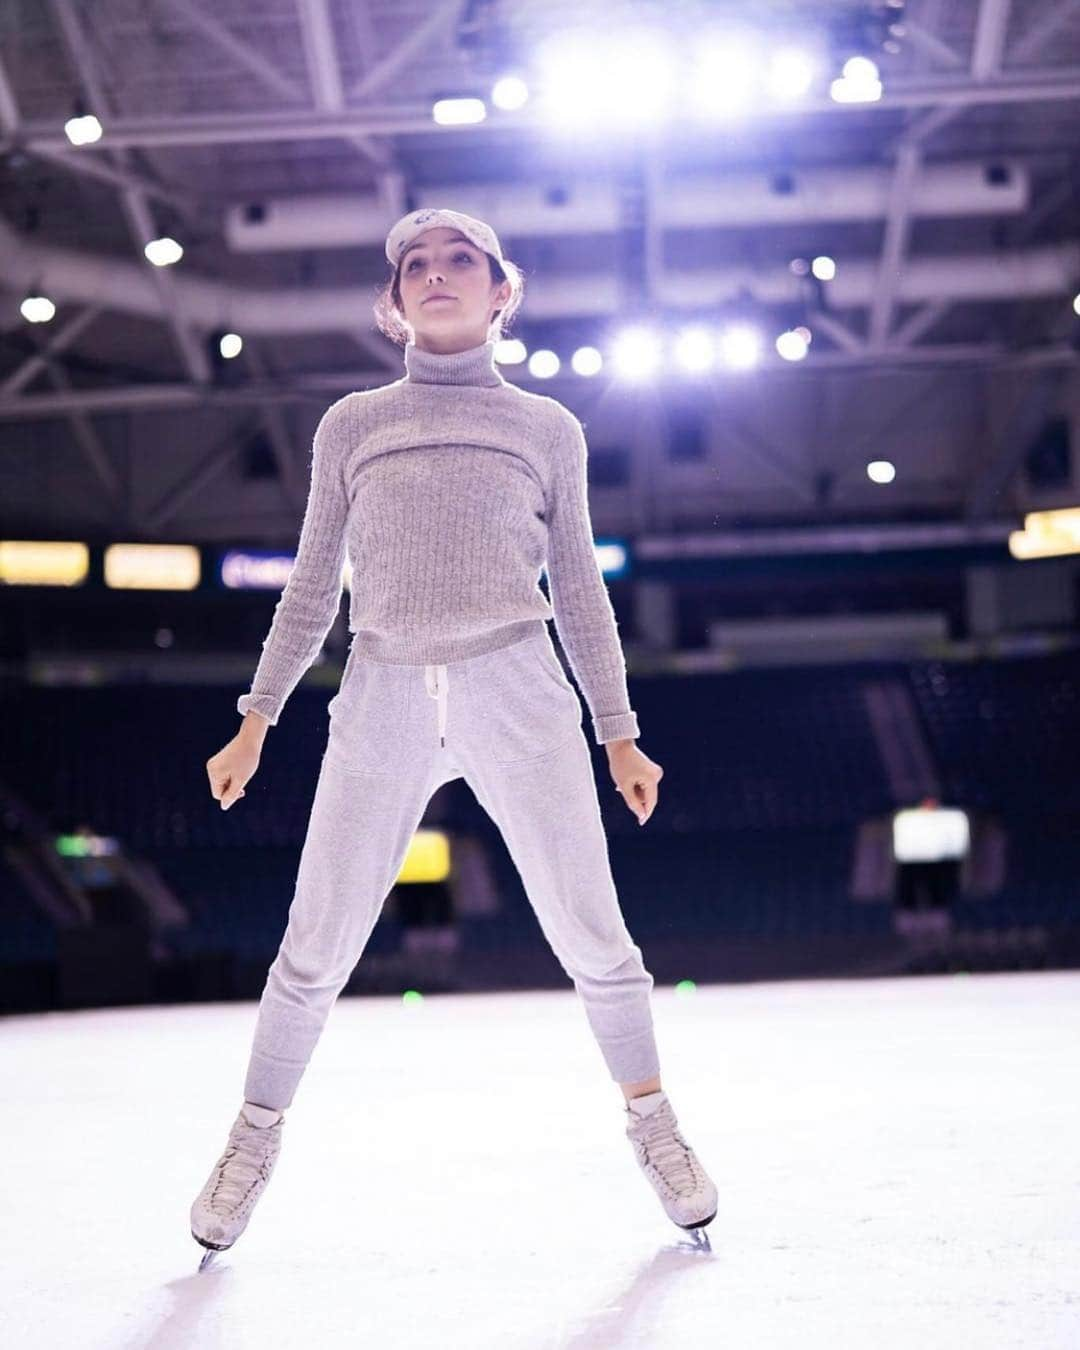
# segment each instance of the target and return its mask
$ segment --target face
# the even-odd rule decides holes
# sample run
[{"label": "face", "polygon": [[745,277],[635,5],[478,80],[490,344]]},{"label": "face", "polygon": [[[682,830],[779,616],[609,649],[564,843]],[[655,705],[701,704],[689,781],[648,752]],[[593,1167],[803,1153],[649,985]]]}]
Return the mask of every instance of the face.
[{"label": "face", "polygon": [[510,282],[492,282],[487,255],[456,230],[446,227],[435,227],[419,234],[400,259],[399,286],[404,317],[413,329],[415,345],[425,350],[452,352],[479,345],[486,340],[493,313],[505,306],[511,295]]}]

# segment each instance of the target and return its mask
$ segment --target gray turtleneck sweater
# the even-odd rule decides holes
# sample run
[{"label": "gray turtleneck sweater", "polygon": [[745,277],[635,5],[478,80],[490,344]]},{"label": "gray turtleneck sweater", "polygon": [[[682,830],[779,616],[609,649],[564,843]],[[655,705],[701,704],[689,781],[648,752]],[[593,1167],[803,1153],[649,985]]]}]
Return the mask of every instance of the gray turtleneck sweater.
[{"label": "gray turtleneck sweater", "polygon": [[[348,625],[363,658],[409,664],[447,663],[527,640],[553,618],[573,673],[589,705],[597,744],[641,734],[628,701],[625,664],[613,610],[595,552],[587,499],[586,444],[581,421],[557,400],[520,389],[503,378],[494,360],[494,342],[489,342],[451,355],[428,353],[410,342],[405,349],[406,375],[387,386],[347,394],[326,409],[314,434],[310,489],[294,565],[278,602],[249,693],[237,700],[241,715],[252,709],[276,724],[284,703],[320,650],[339,608],[346,549],[352,570]],[[537,582],[546,565],[550,604]]]}]

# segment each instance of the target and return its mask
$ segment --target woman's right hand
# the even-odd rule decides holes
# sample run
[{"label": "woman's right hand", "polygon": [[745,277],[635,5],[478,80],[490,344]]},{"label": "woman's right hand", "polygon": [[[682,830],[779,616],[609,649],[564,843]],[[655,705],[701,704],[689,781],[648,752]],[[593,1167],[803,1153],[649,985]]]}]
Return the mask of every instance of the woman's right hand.
[{"label": "woman's right hand", "polygon": [[[261,731],[254,731],[246,719],[238,734],[216,754],[209,759],[206,764],[212,796],[220,802],[223,810],[229,809],[237,800],[245,795],[245,786],[258,768],[265,725]],[[255,714],[249,713],[246,717],[254,720]]]}]

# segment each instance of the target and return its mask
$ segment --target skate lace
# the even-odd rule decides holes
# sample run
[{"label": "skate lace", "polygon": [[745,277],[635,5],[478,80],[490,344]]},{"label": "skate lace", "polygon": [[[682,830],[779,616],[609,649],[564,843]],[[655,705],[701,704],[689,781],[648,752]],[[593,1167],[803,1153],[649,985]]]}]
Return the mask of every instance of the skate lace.
[{"label": "skate lace", "polygon": [[664,1181],[678,1193],[696,1190],[698,1180],[692,1152],[673,1123],[668,1106],[663,1106],[644,1119],[640,1127],[634,1129],[635,1136],[645,1151],[645,1163],[654,1167]]},{"label": "skate lace", "polygon": [[257,1182],[268,1175],[268,1163],[271,1141],[268,1130],[251,1127],[232,1137],[218,1165],[218,1175],[208,1202],[208,1208],[227,1215],[241,1205]]}]

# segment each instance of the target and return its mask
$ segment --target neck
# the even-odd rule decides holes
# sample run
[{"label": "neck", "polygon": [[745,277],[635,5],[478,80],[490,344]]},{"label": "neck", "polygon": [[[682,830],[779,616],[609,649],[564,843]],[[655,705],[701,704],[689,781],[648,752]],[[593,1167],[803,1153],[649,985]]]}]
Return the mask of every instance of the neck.
[{"label": "neck", "polygon": [[452,353],[435,353],[424,350],[410,340],[405,347],[406,380],[410,383],[468,385],[495,387],[506,384],[494,361],[495,343],[490,339],[478,345]]}]

